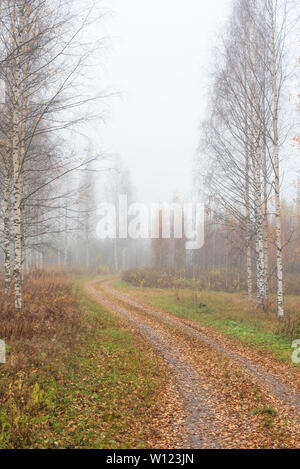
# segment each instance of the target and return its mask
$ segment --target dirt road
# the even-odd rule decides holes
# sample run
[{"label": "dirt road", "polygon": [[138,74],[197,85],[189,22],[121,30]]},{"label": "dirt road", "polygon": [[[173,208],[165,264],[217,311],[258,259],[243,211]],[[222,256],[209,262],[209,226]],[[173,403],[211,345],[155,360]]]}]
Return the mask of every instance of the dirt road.
[{"label": "dirt road", "polygon": [[194,324],[148,306],[112,288],[112,281],[93,280],[86,285],[86,292],[112,312],[124,318],[145,337],[157,352],[162,357],[173,374],[178,392],[181,397],[185,415],[184,422],[184,439],[186,448],[283,448],[300,446],[299,428],[300,399],[294,387],[287,384],[286,375],[281,376],[249,358],[237,352],[199,328]]}]

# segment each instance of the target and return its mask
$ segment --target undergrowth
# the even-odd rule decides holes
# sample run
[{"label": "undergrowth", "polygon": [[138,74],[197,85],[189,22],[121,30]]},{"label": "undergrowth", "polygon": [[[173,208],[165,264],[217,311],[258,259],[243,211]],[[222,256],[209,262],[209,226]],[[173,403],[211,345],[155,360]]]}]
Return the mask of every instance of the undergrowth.
[{"label": "undergrowth", "polygon": [[292,349],[291,344],[293,340],[299,338],[300,330],[300,318],[299,314],[300,300],[294,297],[286,298],[286,317],[284,321],[278,321],[276,314],[276,307],[270,303],[268,310],[262,311],[257,309],[255,303],[248,302],[246,295],[239,293],[216,292],[210,291],[197,291],[188,289],[168,288],[161,289],[155,288],[135,287],[123,281],[116,281],[115,286],[122,289],[127,290],[142,300],[159,309],[164,310],[178,316],[206,326],[212,327],[230,337],[238,340],[248,345],[273,352],[280,359],[291,362]]},{"label": "undergrowth", "polygon": [[69,273],[60,269],[37,269],[25,278],[23,312],[17,315],[14,310],[12,298],[8,298],[0,291],[1,310],[0,338],[5,340],[7,348],[7,362],[0,365],[0,449],[41,448],[112,448],[147,447],[154,441],[159,431],[151,421],[158,421],[157,415],[162,412],[157,406],[163,399],[167,384],[167,375],[157,358],[146,343],[121,324],[98,304],[88,299],[81,289],[81,280],[73,280]]}]

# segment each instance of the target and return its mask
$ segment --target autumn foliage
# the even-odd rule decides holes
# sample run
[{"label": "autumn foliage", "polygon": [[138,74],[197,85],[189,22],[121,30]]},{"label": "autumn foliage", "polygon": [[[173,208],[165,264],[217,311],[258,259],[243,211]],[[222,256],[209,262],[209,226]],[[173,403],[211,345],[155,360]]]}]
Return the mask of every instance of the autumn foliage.
[{"label": "autumn foliage", "polygon": [[36,338],[47,340],[57,339],[61,334],[70,336],[69,332],[73,337],[80,326],[80,313],[72,296],[70,279],[66,275],[64,271],[36,269],[29,274],[25,281],[24,307],[22,312],[16,313],[12,299],[6,296],[2,290],[0,291],[1,311],[0,336],[7,341],[18,339],[19,340],[32,340]]},{"label": "autumn foliage", "polygon": [[57,379],[59,372],[59,363],[74,347],[84,327],[80,310],[72,293],[72,285],[71,278],[62,269],[35,269],[26,277],[24,285],[24,309],[16,314],[13,297],[6,297],[2,288],[0,292],[1,310],[0,336],[6,343],[6,364],[1,364],[0,373],[0,448],[19,448],[27,445],[43,423],[41,419],[32,423],[42,409],[51,406],[51,398],[43,389],[43,384],[49,381],[49,376]]}]

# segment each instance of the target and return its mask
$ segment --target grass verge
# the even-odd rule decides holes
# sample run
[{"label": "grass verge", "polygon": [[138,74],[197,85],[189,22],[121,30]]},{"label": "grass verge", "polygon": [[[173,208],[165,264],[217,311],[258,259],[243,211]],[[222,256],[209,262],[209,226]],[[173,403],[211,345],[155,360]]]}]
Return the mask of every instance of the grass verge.
[{"label": "grass verge", "polygon": [[[291,346],[293,339],[299,337],[300,325],[288,316],[286,322],[282,324],[278,322],[273,312],[258,311],[253,304],[249,304],[244,294],[206,291],[197,292],[190,290],[147,288],[133,286],[121,280],[117,280],[113,283],[115,287],[128,293],[158,309],[171,313],[178,317],[187,319],[200,325],[211,327],[229,337],[237,340],[246,345],[265,351],[271,352],[280,360],[291,362],[291,357],[293,350]],[[291,302],[295,303],[295,298],[291,297]],[[287,306],[292,307],[287,299]]]},{"label": "grass verge", "polygon": [[[145,341],[99,305],[87,298],[82,289],[81,282],[77,280],[72,288],[70,279],[61,286],[51,278],[58,298],[63,300],[64,307],[59,309],[58,318],[68,330],[66,335],[53,332],[46,335],[37,334],[31,338],[11,335],[7,340],[10,350],[7,363],[0,368],[0,448],[140,448],[166,446],[169,437],[174,443],[178,435],[171,428],[174,416],[168,401],[170,394],[168,373],[163,369],[163,365]],[[66,339],[70,333],[68,318],[63,318],[64,308],[71,302],[78,322],[72,341]],[[45,289],[45,295],[38,295],[44,304],[46,299],[53,305],[53,298],[46,297],[49,285]],[[50,281],[45,275],[44,284]],[[20,361],[20,353],[25,359]],[[26,355],[30,347],[31,353]]]}]

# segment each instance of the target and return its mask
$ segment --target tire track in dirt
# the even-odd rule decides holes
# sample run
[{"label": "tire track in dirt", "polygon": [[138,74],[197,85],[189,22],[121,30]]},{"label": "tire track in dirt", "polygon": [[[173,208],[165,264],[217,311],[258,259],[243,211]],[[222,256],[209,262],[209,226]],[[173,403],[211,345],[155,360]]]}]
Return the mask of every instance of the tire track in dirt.
[{"label": "tire track in dirt", "polygon": [[140,310],[159,319],[160,321],[181,329],[188,334],[197,338],[203,343],[237,363],[260,385],[265,389],[267,388],[269,393],[275,396],[290,410],[293,408],[298,416],[300,415],[300,394],[296,392],[290,387],[286,383],[282,382],[276,377],[248,358],[237,353],[227,348],[216,339],[204,334],[198,330],[196,326],[186,320],[173,316],[169,313],[156,310],[148,305],[131,298],[127,295],[119,292],[111,286],[112,280],[103,282],[102,287],[108,294],[113,295],[122,302],[131,306],[137,310]]},{"label": "tire track in dirt", "polygon": [[[256,364],[248,360],[252,366],[242,360],[234,360],[243,357],[228,349],[212,337],[206,336],[197,329],[168,313],[158,311],[115,290],[111,285],[112,281],[96,279],[87,283],[85,289],[88,294],[102,304],[109,310],[127,321],[143,335],[163,359],[175,378],[176,389],[181,397],[185,417],[183,423],[185,447],[194,449],[199,448],[274,447],[289,447],[289,440],[295,445],[298,440],[295,419],[290,420],[290,408],[280,412],[279,421],[287,420],[289,426],[284,429],[285,436],[281,443],[262,427],[260,421],[253,418],[249,413],[258,406],[274,406],[279,410],[283,403],[266,391],[263,380],[265,371],[261,369],[257,375]],[[236,408],[240,408],[239,394],[241,389],[247,389],[247,394],[251,395],[250,405],[242,402],[242,410],[236,412]],[[238,372],[238,385],[226,377],[231,376],[234,380]],[[277,385],[276,390],[281,394],[282,388]],[[251,442],[254,436],[253,447]]]},{"label": "tire track in dirt", "polygon": [[126,318],[136,327],[158,352],[168,365],[175,378],[177,389],[182,400],[185,415],[184,424],[184,429],[185,433],[184,438],[186,445],[184,447],[194,449],[211,448],[216,449],[223,448],[218,434],[221,432],[219,428],[220,424],[212,408],[208,406],[209,397],[205,391],[205,384],[203,379],[184,357],[182,352],[179,347],[175,347],[171,344],[170,335],[160,328],[147,323],[147,320],[142,321],[138,315],[109,299],[94,288],[94,281],[88,284],[85,289],[88,294],[102,303],[105,307]]}]

